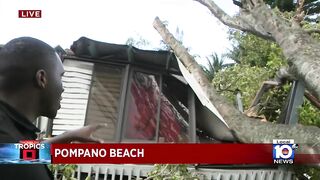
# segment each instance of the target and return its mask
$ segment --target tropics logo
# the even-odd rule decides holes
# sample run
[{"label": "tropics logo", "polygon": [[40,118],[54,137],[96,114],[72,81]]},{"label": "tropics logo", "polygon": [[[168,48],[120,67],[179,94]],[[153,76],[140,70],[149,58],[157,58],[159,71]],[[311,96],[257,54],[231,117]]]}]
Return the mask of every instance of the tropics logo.
[{"label": "tropics logo", "polygon": [[40,142],[35,140],[23,140],[25,141],[20,141],[19,144],[15,144],[15,147],[20,150],[20,159],[27,160],[34,160],[39,159],[39,150],[41,149],[45,149],[45,145],[44,144],[40,144]]}]

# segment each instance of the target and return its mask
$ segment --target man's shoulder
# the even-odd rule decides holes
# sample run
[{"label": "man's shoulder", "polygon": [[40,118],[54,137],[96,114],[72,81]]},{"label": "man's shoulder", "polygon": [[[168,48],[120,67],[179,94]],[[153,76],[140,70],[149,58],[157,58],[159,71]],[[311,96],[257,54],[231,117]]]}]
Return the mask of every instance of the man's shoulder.
[{"label": "man's shoulder", "polygon": [[3,126],[3,122],[2,124],[0,120],[0,143],[15,143],[17,140],[11,135],[13,134],[9,132],[11,131],[9,130],[4,127]]},{"label": "man's shoulder", "polygon": [[[0,125],[8,124],[9,123],[12,121],[10,117],[6,111],[1,108],[0,109]],[[0,127],[1,129],[1,126]]]},{"label": "man's shoulder", "polygon": [[49,180],[53,179],[52,175],[48,168],[43,164],[9,164],[11,165],[5,164],[7,165],[4,164],[0,165],[0,169],[1,179],[6,179],[10,180],[17,179],[23,179],[42,180]]},{"label": "man's shoulder", "polygon": [[16,140],[12,135],[14,126],[12,121],[9,116],[0,109],[0,143],[11,143],[16,142]]},{"label": "man's shoulder", "polygon": [[6,128],[10,125],[14,123],[13,122],[9,115],[0,108],[0,129]]}]

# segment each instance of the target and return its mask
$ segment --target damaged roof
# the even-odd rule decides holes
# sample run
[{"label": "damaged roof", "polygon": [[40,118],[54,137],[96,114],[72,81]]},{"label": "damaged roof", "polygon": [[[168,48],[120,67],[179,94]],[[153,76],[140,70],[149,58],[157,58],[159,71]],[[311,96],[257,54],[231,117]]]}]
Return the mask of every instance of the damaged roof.
[{"label": "damaged roof", "polygon": [[168,51],[161,51],[143,50],[127,45],[123,45],[107,43],[93,40],[85,37],[81,37],[76,41],[74,41],[71,47],[72,52],[73,51],[75,56],[79,57],[88,58],[111,62],[122,63],[128,64],[129,63],[134,65],[148,67],[152,69],[161,70],[176,74],[181,74],[179,68],[176,57],[172,52]]}]

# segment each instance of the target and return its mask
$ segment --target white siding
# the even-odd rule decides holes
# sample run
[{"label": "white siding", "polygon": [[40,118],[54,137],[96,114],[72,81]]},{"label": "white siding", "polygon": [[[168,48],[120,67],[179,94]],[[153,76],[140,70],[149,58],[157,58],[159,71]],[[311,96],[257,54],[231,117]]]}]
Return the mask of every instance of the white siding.
[{"label": "white siding", "polygon": [[83,62],[70,60],[65,60],[64,63],[65,73],[62,79],[65,90],[62,95],[61,108],[58,112],[56,117],[53,121],[52,135],[58,135],[66,131],[75,129],[79,128],[83,126],[85,122],[86,111],[87,107],[90,88],[92,77],[93,68],[94,64],[90,63]]}]

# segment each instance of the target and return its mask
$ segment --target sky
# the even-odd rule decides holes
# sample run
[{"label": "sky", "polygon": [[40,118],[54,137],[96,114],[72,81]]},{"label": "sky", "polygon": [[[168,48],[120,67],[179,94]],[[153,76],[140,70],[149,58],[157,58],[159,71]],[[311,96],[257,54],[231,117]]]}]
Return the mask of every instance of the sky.
[{"label": "sky", "polygon": [[[226,52],[232,46],[227,37],[228,28],[217,20],[209,11],[206,7],[192,0],[86,0],[0,0],[0,22],[2,22],[0,30],[0,44],[4,44],[14,38],[24,36],[31,36],[42,40],[54,47],[58,45],[64,48],[69,48],[72,43],[82,36],[84,36],[99,41],[118,44],[124,44],[128,38],[140,39],[140,37],[150,42],[150,49],[159,47],[161,38],[152,25],[154,19],[157,15],[162,21],[167,21],[169,29],[174,35],[177,27],[183,31],[183,42],[185,46],[189,48],[191,53],[199,56],[198,62],[202,64],[206,63],[205,57],[215,52],[220,55]],[[237,6],[233,5],[231,0],[214,0],[221,8],[231,15],[237,13]],[[42,10],[42,18],[18,18],[18,10]]]}]

